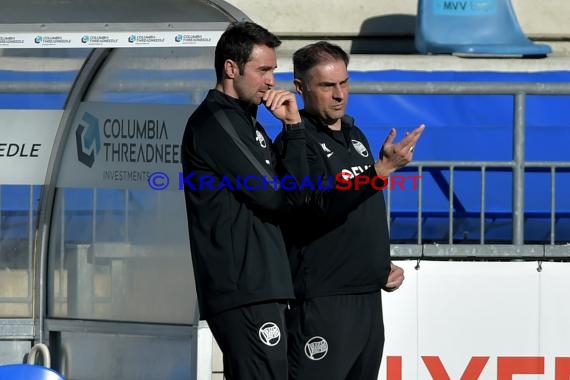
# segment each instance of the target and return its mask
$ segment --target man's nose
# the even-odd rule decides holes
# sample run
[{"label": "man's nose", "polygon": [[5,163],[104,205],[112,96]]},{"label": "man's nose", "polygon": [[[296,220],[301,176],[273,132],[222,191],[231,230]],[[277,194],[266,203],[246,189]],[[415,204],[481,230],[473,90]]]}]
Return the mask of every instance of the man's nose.
[{"label": "man's nose", "polygon": [[340,85],[338,84],[334,86],[333,93],[333,97],[336,99],[340,99],[341,101],[344,97],[344,94]]},{"label": "man's nose", "polygon": [[266,79],[265,84],[270,87],[274,87],[275,83],[275,77],[273,72],[268,72],[266,76]]}]

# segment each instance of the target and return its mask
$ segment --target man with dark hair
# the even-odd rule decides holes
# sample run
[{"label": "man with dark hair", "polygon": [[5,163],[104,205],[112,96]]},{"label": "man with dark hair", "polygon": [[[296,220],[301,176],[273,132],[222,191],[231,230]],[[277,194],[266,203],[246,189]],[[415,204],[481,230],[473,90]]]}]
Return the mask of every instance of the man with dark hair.
[{"label": "man with dark hair", "polygon": [[284,312],[288,301],[294,297],[286,250],[278,223],[279,213],[304,200],[297,192],[282,190],[277,182],[263,184],[262,177],[274,177],[277,163],[272,144],[264,129],[256,120],[257,106],[262,103],[277,118],[283,122],[283,139],[285,151],[280,160],[283,170],[307,175],[305,135],[294,94],[288,91],[273,89],[276,64],[275,48],[280,45],[279,39],[261,26],[248,22],[231,24],[218,41],[215,53],[216,85],[189,118],[182,141],[182,156],[189,235],[201,319],[206,320],[223,354],[225,379],[287,379],[287,360]]},{"label": "man with dark hair", "polygon": [[[393,172],[411,162],[414,147],[425,127],[421,126],[405,136],[399,143],[393,143],[397,132],[393,128],[385,140],[378,160],[374,161],[367,139],[351,118],[345,114],[349,89],[348,56],[340,47],[326,42],[319,42],[302,48],[294,53],[294,86],[305,102],[301,114],[306,131],[307,157],[311,179],[316,182],[321,178],[337,178],[337,183],[321,195],[321,203],[308,202],[283,225],[297,300],[287,314],[289,354],[289,374],[291,379],[364,380],[377,379],[383,351],[384,337],[381,296],[381,289],[393,291],[403,283],[403,269],[391,263],[386,208],[378,177],[385,179]],[[349,190],[340,191],[337,187],[340,173],[344,182],[353,181]],[[279,136],[277,147],[284,147],[284,140]]]}]

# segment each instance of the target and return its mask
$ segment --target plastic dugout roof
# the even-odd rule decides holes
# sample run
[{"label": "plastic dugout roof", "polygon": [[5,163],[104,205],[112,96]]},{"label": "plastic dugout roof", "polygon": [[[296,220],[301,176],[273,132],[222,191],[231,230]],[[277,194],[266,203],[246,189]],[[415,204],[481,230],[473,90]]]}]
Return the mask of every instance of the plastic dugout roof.
[{"label": "plastic dugout roof", "polygon": [[[250,20],[244,13],[222,0],[2,0],[0,16],[0,99],[1,108],[62,108],[76,78],[93,49],[104,48],[139,47],[143,48],[162,47],[196,47],[214,44],[230,21]],[[28,100],[32,97],[44,97],[51,94],[50,99]]]},{"label": "plastic dugout roof", "polygon": [[[0,184],[42,184],[48,161],[59,163],[58,156],[49,158],[49,149],[34,160],[13,155],[17,149],[23,154],[24,143],[28,150],[42,142],[42,149],[61,145],[65,140],[66,131],[60,137],[58,125],[66,125],[67,111],[75,110],[96,81],[102,69],[117,60],[105,59],[115,53],[112,58],[122,57],[126,70],[116,70],[116,75],[104,85],[109,92],[117,88],[123,93],[131,89],[127,86],[160,85],[159,92],[171,83],[180,83],[180,77],[188,71],[187,57],[197,60],[188,49],[173,49],[177,47],[213,47],[230,22],[250,20],[242,11],[222,0],[0,0],[0,111],[2,118],[0,126],[6,141],[14,143],[10,146],[0,145]],[[153,78],[157,71],[176,76],[167,82],[163,77]],[[35,112],[37,110],[53,110],[52,120],[46,121],[46,115]],[[206,57],[195,66],[211,68],[210,58]],[[39,118],[54,127],[46,128],[34,125]],[[208,50],[201,55],[214,54]],[[132,78],[133,71],[140,76]],[[150,60],[153,66],[147,65]]]},{"label": "plastic dugout roof", "polygon": [[0,31],[46,32],[68,30],[82,31],[86,29],[101,31],[119,31],[130,30],[133,26],[142,27],[148,30],[154,30],[158,28],[169,30],[180,28],[189,23],[224,23],[248,18],[240,11],[226,2],[219,0],[2,0],[2,11],[0,15]]}]

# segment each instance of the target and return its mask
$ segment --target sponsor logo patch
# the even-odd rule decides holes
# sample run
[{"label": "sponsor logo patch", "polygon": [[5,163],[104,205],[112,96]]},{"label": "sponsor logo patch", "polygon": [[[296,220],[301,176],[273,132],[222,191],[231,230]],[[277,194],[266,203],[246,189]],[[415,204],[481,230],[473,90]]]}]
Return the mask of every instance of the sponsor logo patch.
[{"label": "sponsor logo patch", "polygon": [[265,345],[270,346],[274,346],[278,344],[280,340],[281,334],[279,327],[275,323],[271,322],[265,322],[259,330],[259,335],[260,339]]},{"label": "sponsor logo patch", "polygon": [[308,340],[306,344],[304,349],[306,356],[310,359],[315,361],[320,360],[325,357],[328,351],[328,342],[322,337],[318,336],[314,336]]},{"label": "sponsor logo patch", "polygon": [[368,157],[369,155],[369,154],[366,148],[362,143],[357,140],[352,140],[352,143],[357,152],[364,157]]}]

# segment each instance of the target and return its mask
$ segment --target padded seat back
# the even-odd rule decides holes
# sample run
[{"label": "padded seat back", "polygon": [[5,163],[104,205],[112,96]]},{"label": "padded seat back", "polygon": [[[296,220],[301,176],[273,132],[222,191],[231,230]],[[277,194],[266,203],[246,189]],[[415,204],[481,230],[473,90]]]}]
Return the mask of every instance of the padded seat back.
[{"label": "padded seat back", "polygon": [[529,40],[521,30],[510,0],[418,0],[418,11],[416,23],[415,42],[416,47],[420,53],[445,54],[453,54],[461,56],[522,57],[543,57],[553,52],[549,45],[536,44]]},{"label": "padded seat back", "polygon": [[0,380],[65,380],[63,377],[53,370],[43,366],[27,364],[11,364],[9,365],[4,365],[0,366]]}]

